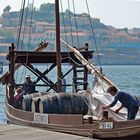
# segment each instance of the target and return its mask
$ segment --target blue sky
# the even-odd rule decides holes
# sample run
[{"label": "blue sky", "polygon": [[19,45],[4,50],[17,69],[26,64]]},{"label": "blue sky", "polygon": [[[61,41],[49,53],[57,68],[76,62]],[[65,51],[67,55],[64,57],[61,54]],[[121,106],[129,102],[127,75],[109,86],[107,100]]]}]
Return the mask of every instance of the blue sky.
[{"label": "blue sky", "polygon": [[[126,27],[131,28],[136,27],[140,28],[140,0],[87,0],[89,4],[89,9],[92,17],[97,18],[99,18],[101,22],[107,25],[111,25],[117,28],[122,28]],[[15,11],[20,9],[22,0],[0,0],[0,15],[4,9],[8,4],[13,8],[10,10]],[[86,12],[87,12],[87,8],[85,2],[85,0],[75,0],[75,9],[77,13]],[[34,0],[34,5],[36,6],[34,7],[39,7],[41,3],[54,2],[54,0]],[[68,7],[66,2],[69,1],[67,0],[62,0],[63,5],[63,9],[65,9]],[[69,0],[70,1],[71,6],[71,10],[73,10],[72,1],[73,0]],[[33,0],[28,0],[31,2],[33,1]]]}]

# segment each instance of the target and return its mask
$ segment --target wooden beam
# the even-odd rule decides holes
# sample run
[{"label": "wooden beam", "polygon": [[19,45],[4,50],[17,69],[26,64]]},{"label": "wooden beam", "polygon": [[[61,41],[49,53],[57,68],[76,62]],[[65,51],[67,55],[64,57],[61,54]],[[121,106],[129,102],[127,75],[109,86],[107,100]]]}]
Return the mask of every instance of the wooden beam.
[{"label": "wooden beam", "polygon": [[40,81],[41,80],[46,84],[48,84],[46,85],[52,89],[57,92],[57,88],[55,84],[49,79],[44,75],[45,76],[40,76],[44,74],[43,73],[39,71],[40,70],[34,68],[31,64],[27,63],[29,64],[22,64],[33,73],[38,77],[40,77]]},{"label": "wooden beam", "polygon": [[[4,84],[5,84],[9,81],[6,80],[10,78],[7,77],[9,77],[10,71],[9,70],[5,72],[0,78],[0,82]],[[35,52],[39,52],[43,50],[47,47],[48,43],[49,42],[45,43],[47,42],[42,42],[38,45],[40,46],[36,49],[35,48]],[[23,64],[18,63],[16,64],[14,66],[14,71],[18,70],[21,66]],[[10,51],[9,54],[8,53],[7,57],[10,57]],[[15,63],[16,63],[16,59],[14,57],[15,61],[14,59]],[[16,51],[13,51],[13,53],[16,53]]]},{"label": "wooden beam", "polygon": [[62,80],[61,82],[62,77],[61,62],[61,55],[60,51],[61,53],[60,42],[60,22],[59,7],[59,0],[55,0],[55,12],[56,26],[56,53],[57,51],[56,55],[57,69],[57,80],[58,78],[57,82],[58,80],[57,91],[60,92],[62,91]]}]

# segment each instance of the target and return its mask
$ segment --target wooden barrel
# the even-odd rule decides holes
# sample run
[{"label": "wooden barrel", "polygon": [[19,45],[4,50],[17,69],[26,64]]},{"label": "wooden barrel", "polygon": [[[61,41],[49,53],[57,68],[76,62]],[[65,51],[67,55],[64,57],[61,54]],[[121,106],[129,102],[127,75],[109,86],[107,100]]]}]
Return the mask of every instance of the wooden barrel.
[{"label": "wooden barrel", "polygon": [[21,100],[21,109],[27,111],[31,111],[31,103],[33,98],[37,97],[48,94],[45,92],[39,92],[37,93],[36,93],[25,95],[24,94]]},{"label": "wooden barrel", "polygon": [[62,114],[83,114],[83,115],[87,114],[88,108],[88,106],[86,102],[88,102],[86,97],[79,94],[73,94],[61,93],[63,94],[59,94],[51,96],[44,96],[44,98],[40,98],[38,105],[39,105],[39,112],[41,113],[45,113]]},{"label": "wooden barrel", "polygon": [[79,97],[80,107],[80,113],[81,111],[83,115],[86,115],[88,111],[88,109],[89,105],[88,107],[89,103],[87,97],[88,96],[83,94],[82,96],[81,93]]},{"label": "wooden barrel", "polygon": [[[47,96],[43,96],[38,100],[39,102],[39,112],[42,113],[52,113],[52,105],[51,107],[52,103],[52,97],[53,97],[57,96],[54,94],[50,94]],[[57,111],[56,110],[56,112],[57,112]]]},{"label": "wooden barrel", "polygon": [[84,115],[87,114],[88,106],[88,101],[85,95],[78,94],[74,95],[76,94],[73,94],[72,99],[73,108],[73,112],[74,114],[78,114],[79,112]]},{"label": "wooden barrel", "polygon": [[31,112],[39,112],[39,101],[42,99],[46,99],[46,96],[47,98],[50,94],[45,95],[47,94],[43,95],[40,95],[42,96],[32,98],[31,101]]},{"label": "wooden barrel", "polygon": [[21,103],[22,101],[21,106],[22,111],[23,110],[30,111],[30,105],[31,107],[30,102],[32,97],[28,95],[24,95],[22,98],[22,99]]},{"label": "wooden barrel", "polygon": [[39,107],[38,103],[39,97],[35,97],[37,98],[32,98],[31,103],[31,112],[39,112]]}]

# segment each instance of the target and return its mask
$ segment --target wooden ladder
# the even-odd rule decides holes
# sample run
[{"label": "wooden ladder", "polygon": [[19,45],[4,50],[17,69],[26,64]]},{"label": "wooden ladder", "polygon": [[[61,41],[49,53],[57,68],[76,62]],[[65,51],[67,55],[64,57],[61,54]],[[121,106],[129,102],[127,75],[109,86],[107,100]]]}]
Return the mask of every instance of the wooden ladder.
[{"label": "wooden ladder", "polygon": [[86,90],[88,85],[87,81],[88,79],[88,71],[86,67],[87,66],[78,65],[74,65],[73,72],[73,77],[74,89],[75,91],[82,90]]}]

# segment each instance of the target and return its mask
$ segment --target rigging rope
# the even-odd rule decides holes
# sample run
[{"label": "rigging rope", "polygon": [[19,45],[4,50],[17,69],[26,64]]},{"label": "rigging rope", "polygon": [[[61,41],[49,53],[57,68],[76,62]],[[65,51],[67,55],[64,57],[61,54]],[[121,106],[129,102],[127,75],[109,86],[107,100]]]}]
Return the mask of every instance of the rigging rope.
[{"label": "rigging rope", "polygon": [[[28,5],[25,12],[24,26],[23,31],[23,33],[22,40],[20,49],[22,50],[23,49],[24,50],[23,46],[24,48],[24,40],[26,29],[27,28],[25,28],[27,24],[28,12]],[[23,75],[25,75],[24,69],[23,68],[21,74],[22,72],[22,76],[20,76],[20,78],[19,82],[21,83],[23,79]],[[17,71],[16,79],[17,81],[18,76],[18,72],[20,71]],[[29,2],[28,0],[28,4],[29,6]]]},{"label": "rigging rope", "polygon": [[21,16],[20,21],[19,30],[17,31],[19,31],[17,35],[17,39],[18,38],[16,43],[17,45],[17,51],[19,47],[20,38],[22,26],[24,13],[25,5],[26,0],[23,0],[22,3],[21,9],[21,13],[20,18]]},{"label": "rigging rope", "polygon": [[[62,0],[60,0],[61,7],[62,11],[62,18],[64,29],[65,37],[67,44],[68,42],[68,38],[66,34],[67,33],[65,21],[64,16],[64,12],[62,2]],[[68,55],[69,61],[70,63],[70,54],[68,50],[70,49],[67,48]]]},{"label": "rigging rope", "polygon": [[[62,18],[64,29],[65,38],[67,43],[68,43],[68,39],[66,34],[67,30],[66,32],[66,26],[64,18],[64,13],[63,9],[62,0],[60,0],[61,7],[62,11]],[[70,57],[69,50],[68,52],[68,57]],[[68,48],[67,49],[68,51]]]},{"label": "rigging rope", "polygon": [[[30,8],[31,8],[31,12],[30,23],[29,33],[28,44],[28,50],[29,48],[31,38],[31,34],[32,24],[33,16],[34,4],[34,0],[33,0]],[[31,0],[28,0],[28,8],[30,4],[29,1]]]},{"label": "rigging rope", "polygon": [[80,49],[80,44],[79,40],[78,31],[77,19],[76,15],[75,6],[74,0],[72,0],[74,12],[75,25],[77,37],[78,46]]},{"label": "rigging rope", "polygon": [[91,73],[91,74],[96,75],[94,74],[98,74],[98,78],[99,77],[105,81],[103,82],[105,82],[109,85],[115,85],[101,73],[100,72],[97,68],[87,61],[78,50],[69,45],[64,41],[61,39],[61,42],[73,52],[74,52],[74,53],[78,60],[82,62],[82,64],[86,66],[87,68]]},{"label": "rigging rope", "polygon": [[65,37],[67,44],[68,42],[68,41],[66,33],[66,26],[64,18],[64,13],[63,9],[62,0],[60,0],[61,7],[62,13],[62,18],[64,29]]},{"label": "rigging rope", "polygon": [[[28,0],[28,2],[27,7],[25,12],[25,4],[27,2],[24,0],[24,5],[23,3],[24,6],[22,6],[23,8],[22,7],[23,11],[22,9],[22,14],[20,22],[20,27],[18,41],[18,47],[19,45],[20,39],[23,22],[24,13],[25,15],[24,26],[23,33],[21,48],[22,49],[23,44],[24,46],[24,38],[26,30],[25,28],[27,27],[27,20],[29,11],[30,1],[31,0]],[[30,22],[30,26],[28,34],[29,33],[28,43],[27,50],[29,50],[30,41],[31,39],[30,40],[31,34],[32,20],[33,10],[34,0],[33,0],[31,4],[32,8],[31,6],[32,10],[31,8],[31,15],[30,20],[31,18]],[[26,61],[26,66],[28,62],[28,54],[27,52]],[[23,75],[25,75],[26,73],[26,67],[23,72]],[[17,80],[18,75],[18,71],[16,77]],[[22,79],[23,76],[21,76],[21,81]]]},{"label": "rigging rope", "polygon": [[[21,34],[23,23],[24,14],[25,10],[25,6],[26,0],[23,0],[21,6],[20,16],[19,21],[20,26],[19,27],[17,35],[17,39],[15,40],[17,40],[16,44],[17,46],[17,50],[19,50],[19,45],[21,37]],[[18,72],[17,70],[16,77],[15,79],[17,80],[18,76]],[[21,45],[21,49],[23,44],[23,42]]]},{"label": "rigging rope", "polygon": [[70,24],[71,36],[72,44],[74,47],[74,44],[72,32],[73,32],[72,29],[71,14],[70,11],[70,1],[68,0],[69,15]]},{"label": "rigging rope", "polygon": [[[89,21],[90,23],[93,36],[94,41],[97,54],[98,61],[100,69],[102,70],[101,63],[99,55],[99,53],[97,45],[94,31],[92,23],[90,16],[90,12],[87,0],[85,0],[86,2],[87,9],[89,17],[88,15],[89,19]],[[102,72],[102,71],[101,70],[101,72]]]},{"label": "rigging rope", "polygon": [[24,26],[23,34],[22,39],[23,41],[21,43],[21,50],[25,48],[23,48],[24,44],[24,40],[26,28],[27,24],[28,12],[28,5],[25,12],[27,13],[25,13]]},{"label": "rigging rope", "polygon": [[[29,34],[28,41],[27,50],[26,61],[25,65],[27,66],[29,57],[28,56],[28,52],[31,38],[31,34],[32,24],[32,20],[33,12],[34,0],[32,0],[31,7],[30,6],[31,10],[30,23]],[[28,5],[27,6],[29,12],[30,1],[29,3],[30,0],[28,0]],[[25,76],[27,72],[27,68],[25,68],[24,74]]]}]

